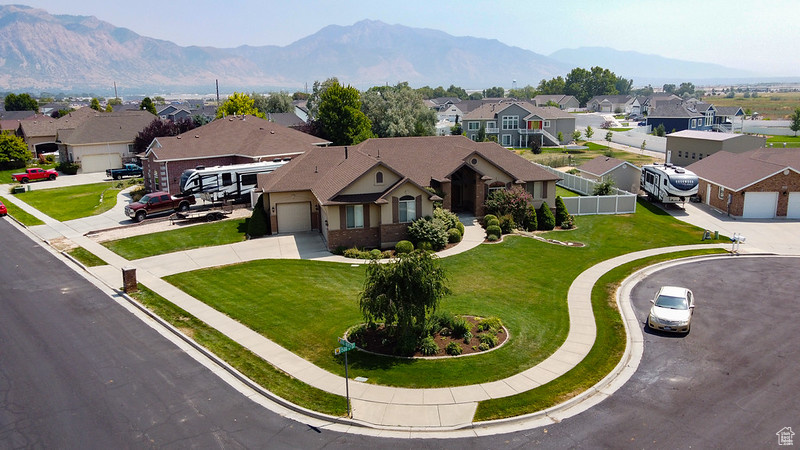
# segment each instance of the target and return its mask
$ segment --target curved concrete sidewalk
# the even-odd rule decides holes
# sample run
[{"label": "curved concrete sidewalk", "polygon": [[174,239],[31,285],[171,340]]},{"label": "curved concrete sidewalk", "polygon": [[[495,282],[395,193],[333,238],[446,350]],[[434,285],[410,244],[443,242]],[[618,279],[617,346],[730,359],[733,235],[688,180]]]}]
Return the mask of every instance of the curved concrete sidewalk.
[{"label": "curved concrete sidewalk", "polygon": [[[350,393],[355,421],[374,426],[411,430],[443,430],[470,427],[479,401],[515,395],[543,385],[563,375],[584,359],[593,346],[596,330],[591,304],[591,290],[598,279],[609,270],[636,259],[680,250],[713,247],[708,245],[695,245],[651,249],[620,256],[597,264],[579,275],[570,286],[567,299],[570,327],[566,340],[557,351],[537,365],[503,380],[467,386],[427,389],[393,388],[350,380]],[[55,221],[21,202],[15,202],[29,212],[43,219],[51,230],[72,240],[106,261],[110,265],[87,269],[114,289],[121,284],[120,268],[136,267],[139,281],[157,293],[236,341],[286,373],[314,387],[339,395],[345,396],[345,378],[325,371],[162,280],[165,274],[249,260],[265,258],[249,246],[259,246],[273,238],[248,241],[243,243],[184,252],[183,260],[167,255],[135,261],[127,261],[66,224]],[[476,223],[468,225],[463,244],[453,248],[449,254],[459,253],[477,245],[483,240],[483,232]],[[352,259],[318,255],[319,259],[353,263]]]}]

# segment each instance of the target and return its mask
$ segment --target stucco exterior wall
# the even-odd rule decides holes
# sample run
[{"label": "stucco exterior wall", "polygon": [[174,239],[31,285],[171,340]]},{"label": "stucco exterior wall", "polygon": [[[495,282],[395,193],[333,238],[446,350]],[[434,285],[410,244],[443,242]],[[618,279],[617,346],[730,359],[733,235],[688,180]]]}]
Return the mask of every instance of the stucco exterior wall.
[{"label": "stucco exterior wall", "polygon": [[[346,188],[340,194],[363,194],[383,191],[397,182],[400,178],[399,176],[385,168],[381,167],[377,167],[367,172]],[[380,171],[383,175],[383,183],[376,183],[376,175]]]}]

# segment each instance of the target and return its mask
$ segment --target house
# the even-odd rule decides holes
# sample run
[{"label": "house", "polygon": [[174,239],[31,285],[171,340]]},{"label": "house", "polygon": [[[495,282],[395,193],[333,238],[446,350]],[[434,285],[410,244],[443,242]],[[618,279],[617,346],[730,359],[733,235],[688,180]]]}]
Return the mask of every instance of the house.
[{"label": "house", "polygon": [[58,151],[58,146],[56,142],[56,137],[58,129],[63,129],[74,128],[90,117],[105,114],[94,110],[88,107],[84,107],[70,113],[57,119],[51,117],[46,115],[36,115],[33,119],[20,121],[16,132],[17,136],[22,137],[34,158],[43,153],[50,153]]},{"label": "house", "polygon": [[630,112],[630,105],[634,98],[632,95],[600,95],[591,98],[586,105],[588,111],[614,113]]},{"label": "house", "polygon": [[200,166],[211,166],[239,164],[295,157],[317,146],[330,145],[329,141],[253,116],[230,116],[209,123],[177,136],[155,138],[141,156],[146,191],[151,192],[164,189],[174,195],[180,193],[180,177],[183,171]]},{"label": "house", "polygon": [[569,111],[577,110],[580,106],[580,103],[577,98],[571,95],[538,95],[532,99],[532,104],[539,107],[550,106],[553,104],[557,104],[559,109]]},{"label": "house", "polygon": [[285,127],[296,127],[304,125],[305,121],[299,117],[297,115],[295,112],[290,112],[286,113],[267,113],[267,119],[268,121],[276,123]]},{"label": "house", "polygon": [[635,101],[631,103],[631,109],[630,113],[634,114],[635,103],[639,103],[639,114],[647,115],[651,107],[655,107],[659,102],[680,102],[683,100],[678,96],[673,94],[661,92],[663,93],[655,93],[652,95],[645,97],[640,96],[636,97]]},{"label": "house", "polygon": [[665,101],[663,102],[657,102],[655,106],[651,106],[648,111],[647,124],[654,129],[661,125],[668,132],[687,130],[710,131],[713,127],[715,112],[713,105],[700,102],[693,103],[687,102]]},{"label": "house", "polygon": [[612,180],[616,188],[635,194],[639,192],[641,175],[641,168],[627,161],[620,160],[612,157],[599,156],[577,167],[581,177],[596,181],[601,181]]},{"label": "house", "polygon": [[258,176],[258,185],[264,196],[265,209],[269,212],[271,231],[277,233],[317,230],[321,233],[329,249],[354,246],[388,249],[407,237],[407,227],[415,219],[433,214],[434,202],[441,202],[444,209],[483,216],[485,199],[490,191],[520,186],[533,195],[533,204],[538,207],[545,201],[552,206],[555,200],[555,184],[559,177],[538,167],[493,142],[474,142],[463,136],[435,136],[370,139],[354,146],[315,148],[294,159],[278,171]]},{"label": "house", "polygon": [[165,120],[170,120],[176,122],[182,119],[191,119],[192,113],[187,109],[179,105],[170,104],[158,110],[157,115],[161,118]]},{"label": "house", "polygon": [[745,117],[745,113],[741,107],[733,106],[721,107],[723,106],[717,106],[716,110],[713,128],[716,131],[730,133],[741,132],[743,127],[743,121]]},{"label": "house", "polygon": [[740,153],[766,146],[766,138],[752,135],[690,130],[684,130],[666,135],[666,149],[668,153],[668,161],[679,166],[686,166],[720,151],[725,151],[733,153]]},{"label": "house", "polygon": [[537,139],[543,145],[561,145],[558,136],[559,131],[564,141],[569,140],[575,129],[575,116],[554,107],[539,107],[527,102],[511,102],[507,103],[486,103],[464,115],[462,126],[467,137],[476,141],[482,127],[488,139],[494,139],[504,147],[529,147],[532,140]]},{"label": "house", "polygon": [[698,193],[703,203],[734,216],[753,219],[778,218],[800,219],[800,153],[791,148],[762,148],[740,153],[721,151],[694,163],[686,167],[699,177]]},{"label": "house", "polygon": [[135,154],[133,148],[134,141],[137,135],[157,118],[147,111],[130,111],[121,113],[105,113],[87,116],[84,120],[73,128],[61,128],[57,130],[55,141],[57,141],[60,161],[66,161],[80,163],[80,173],[103,172],[107,169],[120,167],[125,162],[135,162]]}]

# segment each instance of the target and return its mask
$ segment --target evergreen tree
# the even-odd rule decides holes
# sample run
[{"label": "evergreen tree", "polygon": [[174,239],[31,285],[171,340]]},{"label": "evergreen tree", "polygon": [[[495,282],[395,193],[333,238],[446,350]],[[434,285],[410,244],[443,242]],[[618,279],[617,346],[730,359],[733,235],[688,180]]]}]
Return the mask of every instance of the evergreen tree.
[{"label": "evergreen tree", "polygon": [[251,237],[260,237],[269,234],[269,231],[267,227],[267,214],[264,205],[264,197],[262,193],[258,198],[257,202],[254,206],[252,215],[247,225],[247,234]]}]

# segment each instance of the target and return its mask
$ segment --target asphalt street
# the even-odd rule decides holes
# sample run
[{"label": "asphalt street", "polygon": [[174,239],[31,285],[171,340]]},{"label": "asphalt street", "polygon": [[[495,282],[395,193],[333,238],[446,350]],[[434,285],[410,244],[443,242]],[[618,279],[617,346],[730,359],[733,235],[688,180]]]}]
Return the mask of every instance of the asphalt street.
[{"label": "asphalt street", "polygon": [[0,223],[0,363],[0,448],[527,448],[537,446],[547,448],[664,448],[671,447],[762,448],[778,444],[775,433],[788,425],[799,430],[800,350],[793,328],[800,318],[800,259],[735,257],[669,268],[650,276],[634,288],[632,301],[643,326],[652,296],[661,284],[681,284],[694,290],[697,302],[692,332],[685,337],[645,333],[644,359],[631,380],[611,397],[588,411],[551,426],[510,434],[459,440],[400,440],[332,432],[287,419],[258,405],[223,381],[41,246],[28,239],[3,219]]}]

